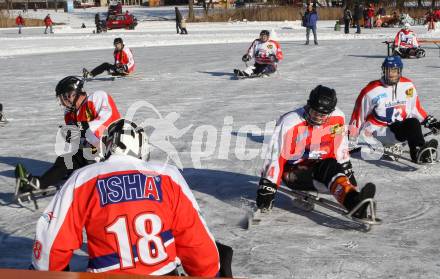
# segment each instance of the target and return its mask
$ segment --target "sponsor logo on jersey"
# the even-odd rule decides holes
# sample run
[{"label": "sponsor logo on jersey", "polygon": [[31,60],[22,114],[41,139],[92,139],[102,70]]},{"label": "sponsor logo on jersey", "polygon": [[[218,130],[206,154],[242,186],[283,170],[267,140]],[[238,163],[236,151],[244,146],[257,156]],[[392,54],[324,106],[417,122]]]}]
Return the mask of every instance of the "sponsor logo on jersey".
[{"label": "sponsor logo on jersey", "polygon": [[405,93],[407,98],[411,98],[413,97],[414,89],[415,88],[410,88],[406,90]]},{"label": "sponsor logo on jersey", "polygon": [[274,46],[270,44],[268,45],[267,46],[268,49],[272,49],[273,47]]},{"label": "sponsor logo on jersey", "polygon": [[333,138],[336,135],[342,135],[344,132],[344,126],[340,124],[337,124],[331,127],[330,128],[330,133]]},{"label": "sponsor logo on jersey", "polygon": [[33,254],[35,259],[38,260],[41,258],[42,246],[41,242],[37,240],[34,242],[33,249]]},{"label": "sponsor logo on jersey", "polygon": [[387,94],[385,93],[381,93],[381,94],[377,96],[372,99],[372,103],[375,105],[378,103],[381,98],[386,98],[387,96]]},{"label": "sponsor logo on jersey", "polygon": [[132,173],[130,174],[116,175],[108,177],[102,179],[98,179],[96,186],[99,194],[101,207],[111,204],[133,201],[145,200],[149,200],[158,202],[162,202],[161,177],[159,176],[149,176],[139,173]]},{"label": "sponsor logo on jersey", "polygon": [[406,104],[406,102],[404,99],[403,101],[399,101],[389,102],[385,103],[385,107],[387,108],[392,107],[394,107],[398,105]]},{"label": "sponsor logo on jersey", "polygon": [[85,113],[86,121],[89,122],[93,120],[93,114],[92,110],[88,107],[86,107]]}]

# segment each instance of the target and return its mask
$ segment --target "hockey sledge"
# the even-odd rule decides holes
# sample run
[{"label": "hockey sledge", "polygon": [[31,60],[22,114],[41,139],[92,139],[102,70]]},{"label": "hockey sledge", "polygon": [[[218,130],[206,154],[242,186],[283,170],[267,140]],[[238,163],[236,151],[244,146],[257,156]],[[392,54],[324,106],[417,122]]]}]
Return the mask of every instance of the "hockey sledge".
[{"label": "hockey sledge", "polygon": [[16,177],[16,182],[14,194],[14,202],[18,203],[20,206],[33,210],[29,206],[30,203],[32,203],[35,211],[39,209],[38,203],[38,199],[46,197],[54,194],[58,191],[59,187],[51,186],[45,189],[35,189],[31,191],[22,191],[22,184],[27,183],[26,174],[26,170],[21,164],[17,164],[15,171]]},{"label": "hockey sledge", "polygon": [[[368,144],[364,146],[369,148],[371,153],[383,154],[383,157],[398,162],[400,159],[412,162],[409,151],[406,147],[407,143],[403,142],[401,143],[397,143],[393,145],[376,147]],[[417,156],[416,163],[421,165],[434,164],[439,162],[438,153],[438,149],[433,147],[427,147]],[[363,146],[360,146],[353,149],[348,153],[352,154],[361,151]],[[424,135],[425,138],[430,135],[435,134],[432,130]]]},{"label": "hockey sledge", "polygon": [[267,74],[247,75],[241,74],[244,72],[238,69],[234,69],[234,75],[236,79],[245,79],[262,78],[266,78],[271,76]]},{"label": "hockey sledge", "polygon": [[[302,209],[306,211],[311,211],[315,209],[315,205],[323,207],[329,210],[341,215],[346,218],[359,224],[364,225],[367,231],[371,229],[371,226],[376,225],[380,225],[383,221],[377,217],[376,210],[377,209],[376,202],[373,198],[369,198],[362,201],[355,207],[349,212],[338,203],[324,197],[319,192],[296,190],[291,189],[283,185],[281,185],[278,190],[280,192],[286,195],[296,201],[296,205]],[[366,218],[356,218],[354,215],[361,207],[367,205],[367,214]]]},{"label": "hockey sledge", "polygon": [[58,188],[52,186],[48,188],[43,190],[37,190],[30,192],[22,193],[18,193],[16,192],[14,196],[14,201],[18,203],[21,207],[29,208],[29,204],[33,204],[34,210],[38,210],[39,208],[38,203],[38,199],[53,195],[54,194],[58,191]]}]

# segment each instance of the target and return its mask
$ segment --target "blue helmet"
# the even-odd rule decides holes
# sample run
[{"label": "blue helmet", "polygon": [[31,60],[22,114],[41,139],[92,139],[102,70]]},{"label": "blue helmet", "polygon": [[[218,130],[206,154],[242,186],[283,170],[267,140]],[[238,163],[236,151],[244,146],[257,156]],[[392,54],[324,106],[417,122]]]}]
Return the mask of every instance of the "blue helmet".
[{"label": "blue helmet", "polygon": [[[394,85],[398,83],[402,74],[403,64],[401,58],[398,56],[387,56],[382,64],[383,79],[386,84],[390,85]],[[398,75],[396,76],[390,76],[390,71],[391,69],[395,69],[397,68],[398,70]]]},{"label": "blue helmet", "polygon": [[402,69],[403,67],[403,63],[400,57],[401,56],[387,56],[382,64],[382,68],[398,68]]}]

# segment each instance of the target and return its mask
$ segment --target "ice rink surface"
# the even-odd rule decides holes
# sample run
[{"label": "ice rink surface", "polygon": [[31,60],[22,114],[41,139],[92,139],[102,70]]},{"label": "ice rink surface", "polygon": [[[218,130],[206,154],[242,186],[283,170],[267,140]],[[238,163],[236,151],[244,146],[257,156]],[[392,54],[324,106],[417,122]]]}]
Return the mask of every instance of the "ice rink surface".
[{"label": "ice rink surface", "polygon": [[[19,38],[13,29],[0,30],[0,43],[4,46],[0,55],[0,99],[9,123],[0,130],[0,268],[28,268],[30,261],[35,224],[41,214],[11,204],[15,182],[13,170],[16,163],[23,162],[34,174],[42,174],[56,158],[54,146],[58,125],[62,124],[62,110],[54,96],[55,84],[66,75],[80,74],[83,67],[91,68],[105,61],[112,62],[112,39],[121,35],[134,52],[137,68],[134,77],[112,81],[104,78],[86,83],[86,91],[105,90],[113,96],[122,114],[139,101],[145,101],[155,107],[139,109],[135,120],[149,120],[153,126],[165,119],[174,119],[174,127],[160,128],[170,139],[183,166],[182,172],[195,194],[211,231],[218,240],[234,248],[233,270],[235,275],[258,278],[436,278],[440,271],[439,261],[440,165],[418,166],[406,161],[363,160],[357,156],[352,159],[357,180],[362,185],[370,181],[377,185],[378,213],[384,222],[367,233],[336,214],[320,208],[312,212],[305,212],[294,207],[288,198],[278,194],[270,222],[245,230],[243,221],[255,196],[261,159],[257,155],[270,133],[271,122],[284,113],[304,104],[311,89],[320,84],[335,88],[338,95],[338,106],[346,113],[348,122],[357,95],[368,82],[381,76],[380,66],[387,53],[382,41],[393,36],[399,29],[368,30],[362,36],[346,35],[331,30],[331,23],[322,24],[319,30],[320,46],[303,46],[304,31],[296,23],[198,24],[188,27],[189,35],[184,38],[174,33],[174,22],[144,22],[137,31],[119,30],[98,36],[70,26],[59,27],[53,37],[40,35],[41,28],[28,29],[29,33]],[[232,69],[244,66],[241,57],[252,40],[264,27],[276,31],[285,55],[278,72],[269,78],[246,80],[233,80]],[[404,75],[413,80],[427,112],[440,119],[440,65],[439,52],[434,45],[426,45],[427,57],[419,60],[404,60]],[[87,264],[86,245],[76,255],[71,266],[75,270],[84,270]],[[168,156],[158,150],[153,150],[152,159],[164,161]],[[415,30],[426,38],[435,38],[437,34],[427,33],[422,26]],[[50,197],[39,200],[42,208],[49,203]],[[175,131],[186,129],[185,134],[174,137]],[[205,135],[200,143],[200,134]]]}]

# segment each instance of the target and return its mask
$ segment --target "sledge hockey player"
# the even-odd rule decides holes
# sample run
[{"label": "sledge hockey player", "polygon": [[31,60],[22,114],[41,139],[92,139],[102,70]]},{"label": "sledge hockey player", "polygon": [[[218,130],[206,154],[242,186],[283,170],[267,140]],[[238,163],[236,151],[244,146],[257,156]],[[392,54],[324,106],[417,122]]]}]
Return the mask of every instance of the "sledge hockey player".
[{"label": "sledge hockey player", "polygon": [[410,23],[405,23],[403,28],[399,31],[395,37],[394,44],[394,55],[398,55],[404,58],[420,58],[425,56],[425,50],[420,47],[415,33],[410,29]]},{"label": "sledge hockey player", "polygon": [[20,164],[17,165],[15,172],[17,180],[17,186],[16,195],[18,195],[40,189],[44,190],[51,186],[56,186],[74,170],[82,167],[94,161],[91,157],[99,146],[100,139],[104,130],[114,121],[120,119],[120,114],[112,97],[104,91],[97,91],[88,95],[83,88],[84,84],[84,80],[75,76],[68,76],[59,81],[56,87],[56,97],[59,101],[61,105],[65,107],[65,113],[64,117],[66,125],[65,134],[65,141],[71,144],[72,148],[72,152],[58,157],[55,161],[52,167],[39,177],[31,174]]},{"label": "sledge hockey player", "polygon": [[126,273],[148,275],[178,275],[177,266],[181,263],[188,276],[215,277],[219,271],[219,256],[214,239],[200,213],[199,207],[185,180],[175,167],[159,163],[152,163],[144,161],[148,156],[148,144],[147,137],[143,130],[128,120],[119,119],[108,127],[102,138],[101,150],[104,161],[77,170],[58,192],[37,222],[35,239],[32,258],[32,267],[38,270],[67,271],[74,250],[81,248],[83,241],[83,227],[86,231],[89,257],[88,272]]},{"label": "sledge hockey player", "polygon": [[89,72],[87,69],[83,68],[83,77],[87,79],[92,78],[106,71],[110,74],[114,76],[125,76],[130,74],[134,72],[135,68],[135,63],[133,55],[130,49],[124,45],[122,38],[114,38],[114,45],[115,47],[113,55],[114,55],[114,63],[112,64],[106,62],[98,66]]},{"label": "sledge hockey player", "polygon": [[260,37],[253,42],[249,48],[246,54],[242,57],[242,61],[246,63],[253,58],[255,59],[255,63],[253,66],[249,66],[244,70],[235,69],[234,74],[238,77],[248,77],[267,76],[273,73],[277,70],[277,63],[283,59],[283,54],[279,43],[276,41],[270,39],[270,32],[267,30],[262,30],[260,33]]},{"label": "sledge hockey player", "polygon": [[403,64],[400,56],[392,56],[385,58],[382,64],[382,78],[371,82],[365,87],[361,91],[356,101],[352,114],[349,127],[349,138],[351,146],[355,146],[359,143],[391,145],[400,142],[407,142],[410,150],[410,156],[413,161],[417,163],[428,163],[430,159],[428,149],[437,149],[438,144],[437,140],[431,139],[426,143],[422,131],[422,126],[432,130],[435,134],[440,131],[440,123],[432,116],[427,114],[420,102],[415,86],[411,80],[402,76]]},{"label": "sledge hockey player", "polygon": [[[348,143],[345,131],[345,117],[343,112],[336,107],[337,99],[335,90],[324,86],[320,85],[312,90],[306,105],[283,115],[278,121],[268,149],[269,158],[265,162],[258,188],[256,201],[257,207],[263,211],[270,210],[273,206],[275,195],[282,182],[294,190],[298,187],[305,187],[311,190],[320,190],[329,191],[344,208],[349,212],[366,199],[373,198],[375,193],[375,185],[371,183],[366,184],[359,193],[348,153]],[[352,216],[359,219],[365,218],[367,213],[367,204],[361,206]]]}]

